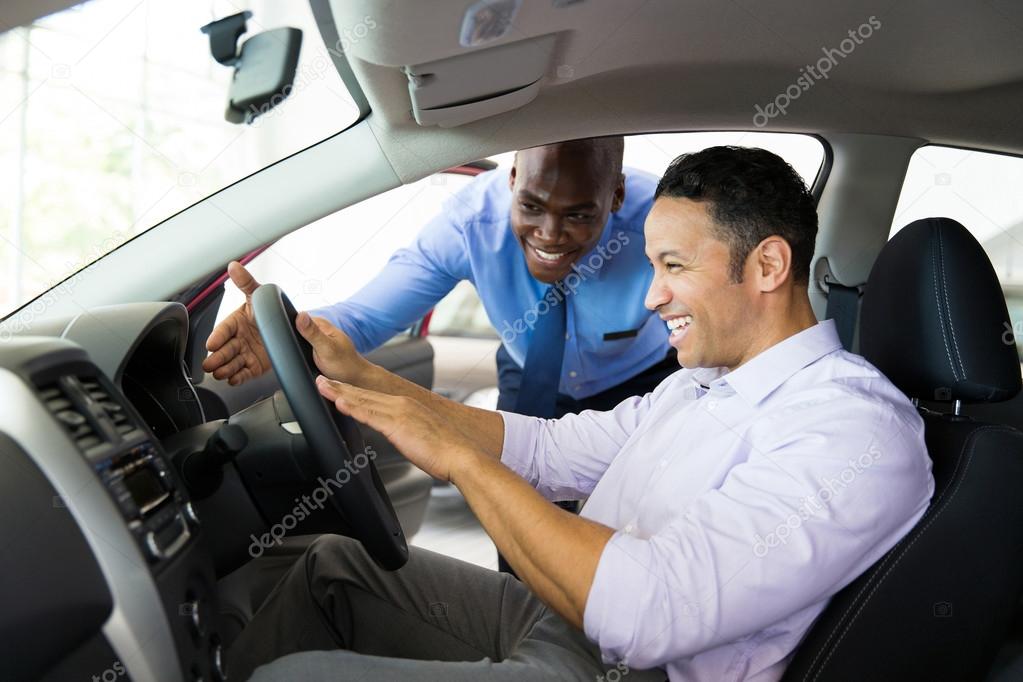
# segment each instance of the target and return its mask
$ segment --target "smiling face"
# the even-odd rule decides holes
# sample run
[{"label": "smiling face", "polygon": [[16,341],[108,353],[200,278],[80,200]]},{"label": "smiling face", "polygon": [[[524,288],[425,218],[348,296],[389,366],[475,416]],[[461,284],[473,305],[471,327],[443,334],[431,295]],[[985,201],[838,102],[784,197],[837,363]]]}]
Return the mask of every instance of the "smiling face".
[{"label": "smiling face", "polygon": [[512,196],[511,226],[524,252],[528,269],[535,279],[548,283],[556,282],[569,274],[574,263],[596,246],[610,213],[619,209],[624,199],[624,178],[618,170],[620,163],[613,163],[610,156],[597,146],[581,141],[522,150],[517,154],[510,178]]},{"label": "smiling face", "polygon": [[647,308],[655,311],[671,330],[668,343],[677,350],[678,363],[687,368],[724,366],[732,369],[748,359],[756,337],[758,310],[758,277],[748,276],[735,283],[730,276],[730,252],[728,244],[718,238],[712,218],[707,211],[708,203],[682,198],[662,197],[656,200],[645,224],[646,253],[654,268],[654,274],[645,302]]}]

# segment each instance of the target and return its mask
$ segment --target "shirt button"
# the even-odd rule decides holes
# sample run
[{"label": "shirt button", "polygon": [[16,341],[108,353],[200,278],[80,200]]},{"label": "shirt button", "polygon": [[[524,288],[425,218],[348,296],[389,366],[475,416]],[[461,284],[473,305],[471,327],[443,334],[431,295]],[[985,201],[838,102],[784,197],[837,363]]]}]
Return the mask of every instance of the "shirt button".
[{"label": "shirt button", "polygon": [[712,399],[713,400],[708,401],[707,405],[707,409],[710,410],[715,410],[718,405],[717,401]]},{"label": "shirt button", "polygon": [[668,463],[668,459],[661,459],[659,463],[659,468],[664,468],[666,467]]},{"label": "shirt button", "polygon": [[577,372],[575,371],[570,371],[569,374],[570,377],[574,378],[577,376]]},{"label": "shirt button", "polygon": [[568,340],[570,339],[570,334],[568,333],[565,334],[565,339]]},{"label": "shirt button", "polygon": [[631,534],[634,529],[634,528],[633,524],[627,524],[623,529],[623,531],[627,534]]}]

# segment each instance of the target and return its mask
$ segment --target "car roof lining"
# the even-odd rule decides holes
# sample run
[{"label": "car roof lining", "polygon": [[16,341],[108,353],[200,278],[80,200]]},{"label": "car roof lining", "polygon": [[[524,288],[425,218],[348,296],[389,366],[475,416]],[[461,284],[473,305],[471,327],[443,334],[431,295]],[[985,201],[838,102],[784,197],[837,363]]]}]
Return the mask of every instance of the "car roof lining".
[{"label": "car roof lining", "polygon": [[639,5],[608,0],[584,0],[559,9],[548,3],[523,3],[512,30],[493,47],[555,33],[558,42],[537,98],[518,109],[451,128],[421,127],[414,121],[405,67],[478,52],[491,48],[462,48],[458,43],[458,31],[467,3],[463,0],[433,0],[428,14],[419,3],[386,0],[330,0],[337,26],[350,27],[371,21],[374,27],[345,51],[372,109],[371,123],[396,171],[406,183],[436,170],[441,159],[448,164],[557,140],[608,134],[685,130],[755,130],[756,111],[774,100],[828,49],[838,49],[848,34],[873,18],[881,26],[833,67],[827,79],[818,80],[761,129],[770,132],[855,133],[924,139],[932,143],[1023,153],[1023,128],[1018,122],[1023,93],[1023,59],[1018,48],[1023,6],[1004,2],[970,4],[946,0],[898,3],[859,0],[838,5],[800,0],[772,0],[754,3],[723,3],[689,0],[652,0]]}]

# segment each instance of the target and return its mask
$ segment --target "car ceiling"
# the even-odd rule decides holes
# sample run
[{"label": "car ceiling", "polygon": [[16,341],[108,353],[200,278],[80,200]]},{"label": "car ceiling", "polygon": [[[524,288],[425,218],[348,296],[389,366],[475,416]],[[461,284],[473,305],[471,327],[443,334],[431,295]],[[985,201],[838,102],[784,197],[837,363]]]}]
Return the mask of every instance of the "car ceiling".
[{"label": "car ceiling", "polygon": [[[422,2],[410,0],[330,0],[339,35],[348,35],[347,57],[374,111],[371,121],[395,169],[404,180],[435,170],[436,154],[455,147],[475,157],[553,140],[602,134],[659,130],[754,129],[755,106],[771,102],[822,56],[825,48],[838,48],[849,32],[874,17],[881,26],[833,67],[827,79],[820,79],[763,129],[770,131],[863,133],[921,138],[947,144],[1023,153],[1023,51],[1023,4],[1002,0],[972,2],[948,0],[819,2],[786,0],[577,0],[561,7],[551,0],[524,0],[508,34],[478,49],[459,46],[459,30],[470,0],[431,0],[428,12]],[[551,34],[555,40],[536,99],[521,108],[450,129],[418,126],[413,117],[406,68],[453,58],[481,60],[475,83],[459,71],[468,100],[478,95],[498,70],[485,63],[489,50]]]}]

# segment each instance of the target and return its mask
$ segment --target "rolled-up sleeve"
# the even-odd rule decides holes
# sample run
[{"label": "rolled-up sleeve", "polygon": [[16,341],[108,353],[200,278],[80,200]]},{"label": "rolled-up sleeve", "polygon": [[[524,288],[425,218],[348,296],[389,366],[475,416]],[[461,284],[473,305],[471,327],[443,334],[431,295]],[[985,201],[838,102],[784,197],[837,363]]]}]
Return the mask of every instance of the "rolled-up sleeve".
[{"label": "rolled-up sleeve", "polygon": [[504,423],[504,439],[501,461],[531,484],[546,498],[554,501],[580,499],[588,495],[632,435],[656,398],[667,382],[663,382],[654,392],[626,399],[609,411],[586,410],[578,414],[570,414],[558,419],[544,419],[500,411]]},{"label": "rolled-up sleeve", "polygon": [[[657,667],[751,635],[815,605],[819,606],[876,561],[910,529],[924,512],[934,488],[924,442],[922,423],[915,413],[894,412],[864,401],[851,401],[847,409],[825,423],[794,420],[761,441],[766,446],[729,471],[721,487],[705,492],[673,516],[670,522],[648,537],[618,530],[602,551],[584,612],[584,633],[600,646],[606,660],[623,660],[638,668]],[[878,424],[872,434],[863,424]]]}]

